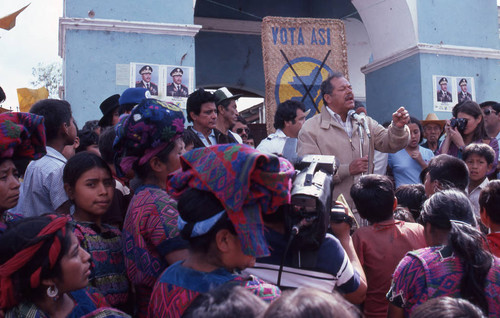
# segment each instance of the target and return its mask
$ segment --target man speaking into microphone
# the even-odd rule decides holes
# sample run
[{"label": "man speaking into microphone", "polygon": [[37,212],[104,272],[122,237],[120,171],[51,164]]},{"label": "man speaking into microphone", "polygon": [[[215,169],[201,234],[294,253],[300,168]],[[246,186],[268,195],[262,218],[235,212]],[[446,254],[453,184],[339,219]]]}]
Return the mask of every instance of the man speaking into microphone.
[{"label": "man speaking into microphone", "polygon": [[[373,172],[373,160],[374,150],[389,153],[394,153],[402,149],[407,145],[409,138],[409,130],[406,125],[410,119],[408,113],[403,106],[392,114],[392,124],[386,129],[373,119],[367,116],[354,118],[355,112],[348,113],[353,109],[355,104],[352,86],[342,73],[334,72],[321,85],[321,93],[325,107],[322,108],[321,113],[316,115],[305,122],[298,136],[298,155],[303,156],[307,154],[334,155],[339,162],[339,167],[334,177],[334,189],[332,199],[335,201],[340,193],[344,195],[350,207],[355,208],[350,195],[350,188],[362,174]],[[356,217],[360,223],[359,215],[355,212]]]}]

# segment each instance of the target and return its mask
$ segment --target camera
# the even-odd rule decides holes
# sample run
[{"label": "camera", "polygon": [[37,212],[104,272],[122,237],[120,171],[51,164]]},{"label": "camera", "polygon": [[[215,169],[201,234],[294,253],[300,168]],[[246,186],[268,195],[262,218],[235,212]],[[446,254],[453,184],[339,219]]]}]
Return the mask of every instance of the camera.
[{"label": "camera", "polygon": [[318,249],[325,236],[329,226],[330,218],[330,212],[332,204],[333,178],[338,165],[334,156],[314,155],[308,155],[296,161],[295,166],[298,172],[293,180],[290,209],[285,215],[286,228],[295,236],[293,248],[298,250],[307,249]]},{"label": "camera", "polygon": [[344,207],[342,205],[336,204],[331,209],[330,214],[330,218],[331,222],[337,223],[341,223],[344,222],[350,225],[351,229],[353,226],[355,221],[352,217],[345,213]]},{"label": "camera", "polygon": [[468,120],[465,118],[452,118],[450,122],[451,129],[452,128],[458,127],[457,128],[459,132],[463,132],[465,129],[467,125]]}]

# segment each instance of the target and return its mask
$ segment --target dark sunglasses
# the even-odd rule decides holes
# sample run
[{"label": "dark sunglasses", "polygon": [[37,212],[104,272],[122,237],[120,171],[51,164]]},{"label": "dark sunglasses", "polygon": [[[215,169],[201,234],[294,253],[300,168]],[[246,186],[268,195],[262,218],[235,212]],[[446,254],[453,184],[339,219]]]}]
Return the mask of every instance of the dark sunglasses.
[{"label": "dark sunglasses", "polygon": [[250,131],[250,129],[248,128],[237,128],[236,131],[237,134],[242,134],[243,132],[243,131],[248,135]]},{"label": "dark sunglasses", "polygon": [[485,116],[487,116],[491,114],[493,112],[496,114],[498,114],[498,112],[494,110],[487,108],[489,109],[484,109],[483,112]]}]

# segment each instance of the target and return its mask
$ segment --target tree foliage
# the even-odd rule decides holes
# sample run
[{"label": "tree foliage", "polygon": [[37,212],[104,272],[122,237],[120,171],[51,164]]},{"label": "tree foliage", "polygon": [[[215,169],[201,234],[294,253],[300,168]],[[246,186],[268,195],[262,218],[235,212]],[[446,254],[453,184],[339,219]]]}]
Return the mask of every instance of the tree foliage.
[{"label": "tree foliage", "polygon": [[35,67],[32,68],[32,74],[35,79],[29,83],[36,87],[46,87],[49,92],[49,97],[54,98],[59,98],[59,87],[62,86],[62,69],[61,62],[54,62],[48,64],[40,63]]}]

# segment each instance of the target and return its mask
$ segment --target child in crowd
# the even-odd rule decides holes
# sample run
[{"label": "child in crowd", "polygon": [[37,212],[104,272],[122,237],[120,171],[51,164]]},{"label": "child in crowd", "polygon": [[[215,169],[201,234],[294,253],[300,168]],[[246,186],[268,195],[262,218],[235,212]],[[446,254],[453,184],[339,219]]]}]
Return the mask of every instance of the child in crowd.
[{"label": "child in crowd", "polygon": [[264,282],[256,277],[240,275],[236,272],[253,265],[256,257],[269,255],[269,250],[264,236],[261,213],[272,213],[282,204],[289,203],[289,184],[293,171],[290,163],[283,159],[265,155],[243,144],[229,144],[196,149],[184,155],[181,159],[183,170],[172,175],[168,182],[168,189],[178,198],[179,217],[178,224],[182,237],[189,241],[189,253],[186,260],[171,265],[159,278],[152,293],[148,317],[181,317],[188,306],[201,293],[205,293],[214,287],[226,284],[240,285],[250,290],[265,301],[271,301],[280,295],[278,287]]},{"label": "child in crowd", "polygon": [[130,317],[109,307],[105,299],[93,290],[86,288],[90,273],[90,255],[81,248],[68,222],[68,218],[54,215],[46,215],[38,217],[30,217],[14,222],[0,237],[0,307],[5,313],[5,318],[52,317],[78,318],[83,317]]},{"label": "child in crowd", "polygon": [[75,206],[75,211],[73,215],[75,229],[74,232],[81,245],[91,256],[92,263],[90,279],[90,284],[101,292],[112,306],[124,310],[127,304],[129,283],[126,274],[123,256],[121,233],[117,228],[102,223],[101,218],[108,209],[113,197],[114,183],[111,172],[107,164],[99,156],[89,152],[81,152],[69,159],[64,169],[63,177],[66,193]]},{"label": "child in crowd", "polygon": [[455,157],[445,154],[441,154],[431,159],[428,164],[427,168],[423,170],[419,178],[423,181],[426,195],[428,198],[435,193],[444,190],[454,188],[465,192],[469,181],[468,169],[464,161]]},{"label": "child in crowd", "polygon": [[76,129],[70,105],[67,101],[52,99],[44,99],[34,104],[30,110],[30,113],[43,116],[45,120],[45,130],[47,142],[47,154],[43,157],[37,160],[32,161],[27,167],[21,191],[20,203],[16,208],[16,212],[25,216],[35,216],[50,212],[69,213],[71,205],[65,192],[62,177],[63,169],[67,159],[63,156],[62,151],[66,145],[71,145],[75,142],[76,134]]},{"label": "child in crowd", "polygon": [[500,317],[500,304],[497,299],[500,292],[500,273],[499,260],[483,247],[485,242],[483,236],[477,229],[477,223],[470,202],[464,193],[455,189],[450,189],[434,193],[424,204],[421,214],[421,219],[425,229],[424,233],[428,248],[408,252],[399,264],[393,275],[393,282],[387,296],[390,302],[387,317],[409,317],[422,304],[433,298],[447,296],[464,298],[480,308],[486,314],[491,317]]},{"label": "child in crowd", "polygon": [[434,157],[432,150],[419,146],[423,138],[423,129],[419,120],[413,117],[410,117],[410,121],[407,125],[410,130],[410,140],[407,146],[395,153],[390,153],[388,156],[388,166],[394,177],[396,187],[406,184],[413,184],[418,183],[419,175],[424,168],[426,168],[427,164],[432,157]]},{"label": "child in crowd", "polygon": [[244,318],[256,318],[262,316],[268,305],[263,300],[248,290],[238,285],[223,285],[197,297],[184,313],[182,318],[196,318],[200,317],[207,318],[233,317]]},{"label": "child in crowd", "polygon": [[28,159],[37,159],[45,155],[46,151],[45,145],[46,141],[45,136],[45,131],[43,123],[43,117],[27,113],[5,113],[0,115],[0,233],[6,229],[6,222],[21,218],[20,215],[8,212],[8,210],[13,208],[17,205],[20,195],[19,168],[18,170],[19,161]]},{"label": "child in crowd", "polygon": [[422,184],[406,184],[408,185],[403,185],[397,188],[395,192],[395,196],[398,202],[398,206],[406,209],[410,212],[414,221],[418,219],[422,206],[426,199],[425,189]]},{"label": "child in crowd", "polygon": [[495,156],[494,150],[489,145],[482,143],[473,143],[464,148],[462,155],[462,157],[468,167],[469,173],[469,183],[467,191],[469,200],[471,201],[475,215],[479,219],[479,202],[478,202],[481,190],[487,185],[489,181],[486,174],[491,170]]},{"label": "child in crowd", "polygon": [[310,318],[314,317],[329,318],[357,318],[362,316],[357,308],[346,300],[336,291],[329,293],[316,289],[308,287],[301,287],[294,290],[285,291],[281,297],[270,305],[262,317],[265,318]]},{"label": "child in crowd", "polygon": [[370,225],[359,229],[352,235],[355,249],[366,274],[368,288],[364,308],[365,317],[386,317],[388,305],[385,295],[390,286],[392,274],[399,262],[408,251],[425,247],[426,245],[422,226],[415,223],[405,223],[404,221],[394,220],[393,213],[397,205],[397,201],[394,195],[393,185],[388,177],[379,175],[368,175],[360,178],[360,180],[352,186],[350,193],[360,216],[368,220]]},{"label": "child in crowd", "polygon": [[466,300],[461,298],[443,297],[439,297],[428,300],[420,306],[412,313],[411,318],[448,318],[452,317],[475,318],[486,318],[480,308]]},{"label": "child in crowd", "polygon": [[193,149],[194,147],[195,139],[192,134],[183,134],[182,137],[184,144],[184,152],[187,152]]},{"label": "child in crowd", "polygon": [[187,256],[187,243],[180,238],[177,226],[177,202],[167,194],[166,189],[167,176],[180,167],[181,136],[184,129],[184,119],[182,111],[176,105],[153,99],[144,99],[132,111],[130,115],[122,115],[116,127],[116,137],[113,148],[118,152],[115,158],[115,166],[118,177],[122,177],[133,171],[142,184],[136,190],[128,208],[123,227],[123,244],[127,274],[135,288],[136,293],[137,317],[146,317],[150,298],[153,287],[160,274],[171,264],[183,259]]},{"label": "child in crowd", "polygon": [[500,257],[500,180],[494,180],[487,184],[481,192],[479,198],[480,214],[482,223],[489,228],[490,232],[487,236],[488,244],[491,251],[495,256]]},{"label": "child in crowd", "polygon": [[115,153],[113,149],[113,143],[116,135],[114,127],[108,127],[103,131],[99,137],[99,150],[102,159],[106,162],[112,173],[112,175],[115,180],[115,188],[112,202],[106,213],[102,217],[102,222],[122,229],[125,216],[129,204],[133,194],[127,184],[128,182],[128,178],[117,178],[114,162],[114,157]]},{"label": "child in crowd", "polygon": [[92,130],[83,130],[83,129],[78,131],[79,145],[76,149],[76,153],[84,151],[87,151],[92,152],[99,156],[100,156],[100,152],[98,146],[99,134],[98,134]]}]

